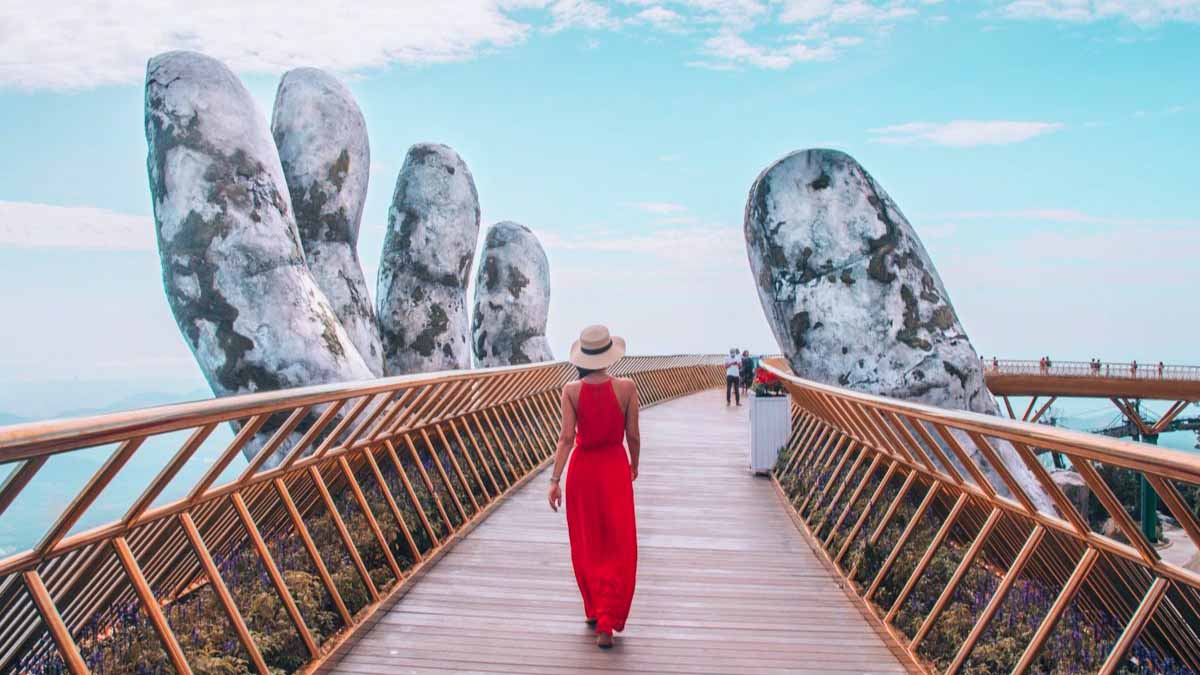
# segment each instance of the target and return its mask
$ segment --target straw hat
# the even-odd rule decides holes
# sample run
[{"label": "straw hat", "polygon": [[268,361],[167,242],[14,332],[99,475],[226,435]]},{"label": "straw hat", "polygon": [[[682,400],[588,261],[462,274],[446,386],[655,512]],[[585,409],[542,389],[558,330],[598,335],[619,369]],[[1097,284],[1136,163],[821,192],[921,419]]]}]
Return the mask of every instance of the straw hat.
[{"label": "straw hat", "polygon": [[617,336],[611,336],[607,327],[602,325],[592,325],[583,329],[578,340],[573,343],[570,350],[569,362],[578,367],[590,370],[597,370],[609,367],[619,361],[625,353],[626,347],[625,340]]}]

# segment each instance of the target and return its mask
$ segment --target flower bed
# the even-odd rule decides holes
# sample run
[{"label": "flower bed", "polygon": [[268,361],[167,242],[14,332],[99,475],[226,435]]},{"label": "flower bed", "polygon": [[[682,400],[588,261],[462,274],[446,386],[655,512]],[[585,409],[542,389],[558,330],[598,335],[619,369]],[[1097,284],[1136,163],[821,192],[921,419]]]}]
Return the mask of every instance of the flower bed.
[{"label": "flower bed", "polygon": [[[962,673],[1007,673],[1016,664],[1060,589],[1028,574],[1028,568],[1016,580],[965,663]],[[1116,617],[1099,608],[1100,603],[1083,603],[1083,593],[1069,603],[1031,668],[1032,673],[1089,673],[1100,669],[1128,617]],[[1013,560],[988,560],[985,554],[974,559],[936,621],[918,646],[918,654],[939,670],[948,667],[997,589],[1001,576]],[[929,488],[918,480],[900,502],[895,513],[874,544],[868,541],[903,482],[902,475],[892,475],[840,563],[860,595],[867,591]],[[805,505],[801,515],[818,538],[826,537],[864,471],[844,469],[836,474],[822,462],[802,462],[787,475],[780,475],[788,458],[782,456],[775,470],[781,486],[795,509]],[[892,625],[911,639],[918,630],[962,560],[980,524],[960,517],[899,609]],[[946,515],[945,507],[933,506],[927,511],[881,581],[872,601],[880,616],[885,615],[930,544]],[[1120,673],[1180,673],[1191,672],[1174,657],[1158,652],[1141,639],[1135,641]],[[828,552],[835,556],[884,472],[876,471],[830,542]],[[819,495],[829,481],[850,480],[839,499],[833,500],[840,484],[834,484],[823,499]]]},{"label": "flower bed", "polygon": [[[256,553],[246,542],[221,555],[213,552],[216,565],[272,674],[295,673],[311,659]],[[137,600],[131,599],[98,614],[73,636],[93,674],[160,673],[173,671],[166,651]],[[224,675],[252,672],[252,664],[210,585],[201,584],[162,608],[194,673]],[[272,557],[279,568],[314,640],[320,645],[345,627],[334,602],[319,577],[308,552],[289,523],[263,534]],[[371,602],[367,588],[344,545],[333,518],[319,501],[304,520],[340,595],[352,616]],[[333,500],[372,580],[382,594],[396,580],[373,530],[350,490],[335,491]],[[370,468],[363,468],[355,476],[394,558],[404,571],[412,567],[416,560]],[[422,443],[416,443],[420,460],[454,528],[463,523],[450,494],[453,489],[470,516],[472,509],[469,495],[460,482],[445,448],[439,448],[439,458],[451,481],[449,488],[442,482],[432,455]],[[427,553],[434,545],[390,460],[379,461],[380,470],[420,553]],[[451,534],[407,447],[395,447],[420,506],[438,539]],[[69,671],[53,649],[33,650],[17,663],[17,672],[33,675],[58,675]],[[301,486],[312,487],[306,475],[289,486],[297,494]],[[156,597],[169,597],[172,589],[154,588]],[[477,500],[487,497],[476,485],[470,486]],[[501,467],[488,460],[494,474],[499,478]],[[327,483],[338,474],[325,472]]]},{"label": "flower bed", "polygon": [[788,393],[779,377],[764,368],[760,367],[755,370],[754,379],[751,386],[751,390],[757,396],[768,397],[787,396]]}]

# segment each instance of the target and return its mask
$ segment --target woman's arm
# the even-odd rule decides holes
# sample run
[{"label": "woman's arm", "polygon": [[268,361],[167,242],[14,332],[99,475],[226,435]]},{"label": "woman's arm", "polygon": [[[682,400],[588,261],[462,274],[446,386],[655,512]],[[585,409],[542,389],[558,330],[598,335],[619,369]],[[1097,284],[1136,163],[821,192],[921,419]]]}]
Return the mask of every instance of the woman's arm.
[{"label": "woman's arm", "polygon": [[561,419],[560,432],[557,444],[550,486],[548,493],[548,499],[551,509],[557,512],[562,500],[560,483],[564,467],[574,444],[576,421],[575,410],[566,387],[563,387],[561,399]]},{"label": "woman's arm", "polygon": [[631,479],[636,480],[638,473],[641,440],[639,422],[639,401],[636,384],[631,383],[631,393],[625,416],[626,422],[625,435],[630,457]]}]

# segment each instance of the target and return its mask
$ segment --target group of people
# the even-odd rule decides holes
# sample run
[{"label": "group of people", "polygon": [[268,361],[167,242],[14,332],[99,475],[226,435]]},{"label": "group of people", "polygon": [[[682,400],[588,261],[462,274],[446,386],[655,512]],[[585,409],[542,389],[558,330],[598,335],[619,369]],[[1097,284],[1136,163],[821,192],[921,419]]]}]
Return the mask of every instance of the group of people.
[{"label": "group of people", "polygon": [[[1092,358],[1088,361],[1090,374],[1109,376],[1114,364],[1107,364],[1098,358]],[[1054,365],[1049,356],[1042,356],[1038,362],[1040,374],[1048,374]],[[1122,368],[1127,368],[1129,375],[1134,378],[1138,377],[1139,365],[1135,359],[1126,367],[1116,363],[1117,372],[1120,373]],[[1163,377],[1165,366],[1161,360],[1152,372],[1159,377]],[[1000,372],[1000,363],[997,358],[993,357],[990,363],[990,369],[995,372]],[[987,361],[981,357],[984,363],[985,369],[989,367]]]},{"label": "group of people", "polygon": [[739,407],[742,392],[748,390],[753,381],[756,364],[755,360],[750,354],[748,350],[743,350],[739,356],[737,348],[731,348],[725,361],[726,383],[726,401],[728,406],[734,403]]}]

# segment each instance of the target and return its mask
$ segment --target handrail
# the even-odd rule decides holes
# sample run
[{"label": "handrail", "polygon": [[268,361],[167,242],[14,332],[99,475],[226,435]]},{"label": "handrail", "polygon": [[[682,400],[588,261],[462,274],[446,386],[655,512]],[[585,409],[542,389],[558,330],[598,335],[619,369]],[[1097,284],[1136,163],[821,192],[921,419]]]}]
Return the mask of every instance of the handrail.
[{"label": "handrail", "polygon": [[1132,379],[1156,379],[1200,381],[1200,366],[1169,364],[1126,362],[1092,362],[1051,360],[1048,366],[1043,361],[999,359],[985,359],[981,359],[986,375],[1041,375],[1057,377],[1098,377]]},{"label": "handrail", "polygon": [[[1112,672],[1129,658],[1136,641],[1140,659],[1150,652],[1200,670],[1200,574],[1164,560],[1134,522],[1109,481],[1122,475],[1144,474],[1193,544],[1200,547],[1200,524],[1181,490],[1200,486],[1200,456],[1070,430],[945,409],[857,392],[801,379],[776,362],[766,366],[782,378],[794,402],[794,433],[776,468],[775,481],[831,565],[869,605],[901,647],[936,671],[957,672],[969,664],[986,630],[1003,631],[1010,624],[996,620],[1015,584],[1026,584],[1020,598],[1044,595],[1045,605],[1025,608],[1025,615],[1042,612],[1029,630],[1011,635],[1022,648],[1007,665],[988,664],[1015,672],[1053,668],[1049,660],[1066,648],[1056,638],[1062,616],[1085,616],[1103,648],[1096,662],[1072,664],[1083,671]],[[1086,491],[1069,498],[1037,456],[1046,449],[1065,455]],[[1032,487],[1019,484],[1001,456],[1018,458],[1036,482]],[[1039,511],[1030,490],[1041,490],[1052,502],[1051,512]],[[1109,518],[1113,530],[1100,531],[1098,520]],[[966,612],[972,622],[956,624]],[[967,578],[978,586],[966,589]]]},{"label": "handrail", "polygon": [[[249,668],[262,674],[273,668],[312,670],[504,498],[550,460],[557,434],[558,397],[564,384],[574,378],[573,366],[557,363],[425,374],[327,385],[169,405],[75,419],[30,423],[0,428],[0,469],[9,469],[0,489],[0,517],[54,456],[70,457],[86,449],[113,447],[105,461],[33,547],[0,560],[0,670],[89,672],[122,631],[150,635],[151,651],[140,658],[161,660],[154,668],[191,672],[187,660],[196,640],[174,625],[176,607],[218,607],[217,619],[228,620]],[[643,406],[716,385],[723,381],[720,356],[627,356],[609,371],[635,380]],[[119,520],[80,532],[72,531],[103,490],[155,439],[185,431],[176,449]],[[298,654],[269,652],[254,636],[264,629],[245,605],[246,593],[267,593],[296,634]],[[236,432],[184,497],[159,506],[158,499],[219,426],[232,423]],[[333,632],[313,623],[313,611],[334,612],[341,626]],[[321,591],[298,593],[289,580],[303,572]],[[248,463],[233,479],[222,478],[242,453]]]}]

